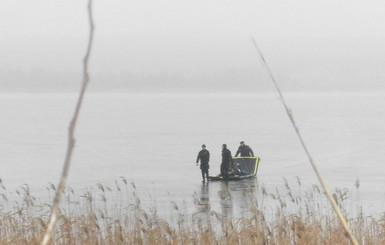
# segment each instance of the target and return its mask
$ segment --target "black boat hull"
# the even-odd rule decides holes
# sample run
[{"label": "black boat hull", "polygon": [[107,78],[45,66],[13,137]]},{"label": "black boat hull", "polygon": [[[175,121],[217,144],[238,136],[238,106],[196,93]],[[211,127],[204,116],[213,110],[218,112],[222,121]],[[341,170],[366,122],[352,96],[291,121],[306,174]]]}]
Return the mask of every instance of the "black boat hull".
[{"label": "black boat hull", "polygon": [[239,176],[241,175],[228,176],[227,178],[223,176],[219,175],[217,176],[210,176],[207,178],[211,181],[228,181],[239,180],[251,178],[253,178],[257,175],[245,175]]}]

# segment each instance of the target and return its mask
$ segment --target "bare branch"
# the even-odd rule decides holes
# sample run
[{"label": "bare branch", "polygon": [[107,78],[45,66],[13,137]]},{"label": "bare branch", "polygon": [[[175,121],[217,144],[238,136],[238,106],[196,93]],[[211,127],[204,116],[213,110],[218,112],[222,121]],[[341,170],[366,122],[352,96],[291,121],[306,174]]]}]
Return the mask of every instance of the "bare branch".
[{"label": "bare branch", "polygon": [[54,226],[56,222],[59,211],[59,206],[63,192],[65,187],[69,169],[74,146],[75,144],[75,130],[77,121],[86,89],[89,82],[88,63],[91,51],[93,41],[94,29],[94,25],[92,13],[92,0],[89,0],[88,5],[88,13],[90,29],[89,38],[87,49],[86,53],[83,60],[83,81],[81,89],[76,106],[74,114],[69,126],[68,137],[68,142],[66,154],[61,176],[60,180],[53,203],[49,222],[47,226],[45,234],[43,240],[41,241],[41,245],[45,245],[49,244],[53,230]]}]

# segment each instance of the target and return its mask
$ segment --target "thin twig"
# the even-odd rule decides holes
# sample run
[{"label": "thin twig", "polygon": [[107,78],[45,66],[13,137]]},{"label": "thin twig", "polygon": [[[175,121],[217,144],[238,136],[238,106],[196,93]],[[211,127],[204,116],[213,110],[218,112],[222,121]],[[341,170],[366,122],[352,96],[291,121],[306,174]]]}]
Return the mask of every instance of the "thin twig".
[{"label": "thin twig", "polygon": [[61,176],[60,180],[53,203],[49,222],[47,226],[45,234],[43,240],[41,241],[41,245],[45,245],[49,244],[53,230],[54,226],[56,222],[59,211],[59,206],[63,192],[65,187],[69,169],[74,146],[75,144],[75,136],[74,136],[76,124],[86,89],[89,82],[88,61],[90,56],[93,39],[94,31],[94,25],[92,13],[92,0],[89,0],[88,5],[88,16],[90,28],[88,44],[85,56],[83,60],[83,81],[81,89],[73,117],[70,123],[68,134],[68,142],[66,154]]},{"label": "thin twig", "polygon": [[315,163],[312,158],[310,153],[302,137],[296,124],[293,116],[291,111],[288,106],[278,85],[262,53],[258,47],[256,41],[251,37],[253,43],[263,62],[276,89],[285,108],[287,114],[304,150],[319,181],[325,193],[331,204],[341,223],[349,237],[351,241],[354,245],[358,245],[359,244],[357,240],[351,231],[342,213],[335,200],[331,194],[318,169]]}]

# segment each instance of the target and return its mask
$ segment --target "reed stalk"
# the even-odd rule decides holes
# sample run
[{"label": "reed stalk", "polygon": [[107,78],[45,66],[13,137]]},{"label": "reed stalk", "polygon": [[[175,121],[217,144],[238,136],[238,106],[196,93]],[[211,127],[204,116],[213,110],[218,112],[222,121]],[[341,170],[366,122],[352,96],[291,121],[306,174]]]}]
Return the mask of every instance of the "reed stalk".
[{"label": "reed stalk", "polygon": [[279,95],[286,112],[295,131],[306,154],[311,165],[325,193],[342,225],[349,237],[351,241],[354,245],[358,245],[358,241],[352,233],[345,219],[345,218],[328,188],[320,173],[316,164],[313,159],[299,130],[297,126],[291,111],[288,106],[280,89],[265,59],[254,38],[252,40],[254,46],[261,58],[277,91]]}]

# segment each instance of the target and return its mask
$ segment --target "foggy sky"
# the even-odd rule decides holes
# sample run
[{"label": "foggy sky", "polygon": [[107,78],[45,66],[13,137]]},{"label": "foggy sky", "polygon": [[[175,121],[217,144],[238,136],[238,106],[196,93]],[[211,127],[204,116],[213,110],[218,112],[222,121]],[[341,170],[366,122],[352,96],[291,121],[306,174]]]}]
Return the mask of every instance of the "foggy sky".
[{"label": "foggy sky", "polygon": [[[144,86],[153,86],[152,82],[157,81],[159,86],[181,86],[192,87],[192,82],[198,87],[228,87],[232,89],[237,86],[250,87],[256,92],[260,89],[269,90],[271,85],[258,55],[251,44],[250,37],[255,38],[279,83],[286,89],[384,89],[385,69],[385,2],[349,0],[336,1],[294,0],[259,1],[197,0],[193,1],[173,0],[145,0],[139,1],[117,0],[106,1],[94,0],[95,37],[90,68],[92,79],[96,82],[95,89],[110,77],[110,82],[118,89],[137,82],[145,81]],[[75,79],[81,71],[81,64],[88,36],[88,27],[86,7],[87,1],[81,0],[51,1],[47,0],[0,0],[0,84],[3,88],[21,82],[16,86],[35,86],[64,81],[79,82]]]}]

